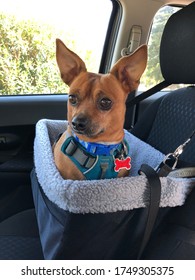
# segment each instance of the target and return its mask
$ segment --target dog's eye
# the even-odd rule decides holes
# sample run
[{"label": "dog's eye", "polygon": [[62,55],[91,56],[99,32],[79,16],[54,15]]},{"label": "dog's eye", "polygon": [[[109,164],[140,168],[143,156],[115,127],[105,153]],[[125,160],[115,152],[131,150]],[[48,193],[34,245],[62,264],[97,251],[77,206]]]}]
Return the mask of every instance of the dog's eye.
[{"label": "dog's eye", "polygon": [[78,99],[76,95],[72,94],[70,94],[69,97],[69,101],[71,105],[76,106],[78,103]]},{"label": "dog's eye", "polygon": [[99,106],[101,110],[110,110],[112,106],[112,101],[110,99],[106,98],[102,98],[99,102]]}]

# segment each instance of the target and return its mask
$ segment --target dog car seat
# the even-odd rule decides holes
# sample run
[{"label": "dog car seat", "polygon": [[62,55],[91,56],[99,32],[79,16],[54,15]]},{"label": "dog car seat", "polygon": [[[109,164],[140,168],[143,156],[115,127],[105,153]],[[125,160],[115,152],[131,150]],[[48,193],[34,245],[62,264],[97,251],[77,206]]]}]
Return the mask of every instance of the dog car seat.
[{"label": "dog car seat", "polygon": [[[140,246],[140,240],[142,239],[147,213],[147,207],[136,208],[132,210],[119,209],[121,211],[102,213],[91,213],[79,214],[72,211],[74,205],[69,205],[71,193],[65,210],[56,199],[52,200],[39,183],[34,169],[32,175],[32,187],[34,194],[36,213],[39,225],[39,230],[45,258],[92,259],[92,258],[111,259],[118,259],[122,258],[135,259]],[[166,96],[166,103],[162,97],[149,109],[149,113],[145,112],[143,118],[139,120],[132,132],[139,138],[157,149],[152,150],[162,155],[171,152],[189,136],[189,126],[193,127],[194,122],[195,96],[194,88],[186,89],[181,90],[182,101],[177,102],[177,97],[180,97],[178,90]],[[193,241],[194,231],[194,208],[195,192],[193,189],[188,196],[183,206],[169,207],[160,207],[153,233],[142,257],[146,259],[162,259],[166,258],[173,259],[195,259],[195,253]],[[191,73],[191,69],[195,69],[194,57],[190,57],[189,53],[194,53],[194,31],[195,5],[191,4],[180,12],[176,13],[174,17],[177,23],[173,31],[178,33],[181,28],[180,21],[185,21],[189,18],[189,14],[193,14],[187,27],[188,31],[192,30],[187,42],[184,36],[175,36],[175,44],[182,50],[186,49],[186,43],[188,46],[187,63],[185,71],[185,76]],[[32,229],[24,233],[15,233],[12,219],[7,219],[7,230],[6,234],[9,240],[14,236],[14,242],[17,243],[17,237],[25,236],[22,240],[24,244],[28,242],[31,237],[31,233]],[[193,138],[182,155],[182,160],[179,165],[195,165],[195,143]],[[177,108],[174,115],[170,113],[170,118],[165,129],[159,127],[164,124],[167,111],[173,112]],[[135,186],[139,188],[141,180],[147,184],[147,180],[136,175],[132,180],[137,180]],[[18,214],[15,218],[18,225],[26,225],[22,215]],[[4,242],[5,232],[2,232],[0,223],[0,248]],[[166,35],[162,40],[161,44],[169,45],[170,39]],[[141,186],[143,196],[142,200],[147,192],[147,186]],[[61,198],[65,198],[67,194],[61,191],[62,186],[58,191]],[[44,124],[46,129],[45,134],[51,137],[49,141],[53,138],[48,131],[48,125]],[[25,219],[28,221],[33,211],[29,212]],[[36,228],[36,221],[32,221],[31,228]],[[168,21],[167,30],[172,27],[172,22]],[[173,71],[178,71],[178,66],[174,70],[174,65],[170,65]],[[18,258],[18,247],[15,251],[15,258]],[[5,254],[1,253],[0,249],[0,258],[5,258]],[[182,60],[179,55],[178,60],[179,66]],[[178,225],[174,233],[173,225]],[[40,253],[36,258],[42,258],[42,253]],[[83,186],[79,185],[75,187],[79,189]],[[55,128],[57,123],[52,128],[52,132]],[[9,246],[6,251],[9,255]],[[182,230],[177,234],[178,228]],[[121,180],[131,180],[129,178],[123,179]],[[13,253],[11,258],[15,259]],[[173,37],[173,32],[169,36]],[[190,91],[190,96],[186,93]],[[164,54],[165,58],[168,51]],[[181,72],[184,68],[180,67]],[[176,98],[173,97],[176,92]],[[108,183],[104,180],[105,185]],[[184,179],[184,182],[189,181]],[[132,198],[127,197],[127,200]],[[169,190],[168,185],[166,189]]]},{"label": "dog car seat", "polygon": [[[126,132],[126,136],[130,146],[130,155],[132,159],[132,169],[131,177],[110,180],[88,181],[80,181],[62,180],[52,160],[51,147],[58,134],[66,129],[66,122],[58,122],[43,120],[38,123],[35,144],[35,169],[32,174],[32,183],[38,222],[44,257],[50,259],[136,259],[143,236],[147,211],[149,190],[147,181],[145,177],[136,175],[141,163],[147,163],[154,168],[162,159],[163,155],[159,151],[165,154],[172,152],[193,133],[195,121],[195,100],[194,87],[190,87],[175,91],[160,99],[148,110],[153,111],[153,117],[146,126],[147,111],[143,117],[144,121],[140,120],[132,131],[132,133],[145,141],[146,143]],[[195,258],[193,232],[192,228],[186,228],[186,221],[187,211],[189,211],[189,217],[193,217],[194,209],[192,201],[195,194],[193,189],[182,207],[178,200],[178,193],[173,193],[172,187],[176,183],[176,192],[180,190],[185,195],[189,185],[194,185],[194,178],[176,180],[168,178],[161,178],[162,189],[160,209],[151,239],[142,257],[147,258]],[[188,61],[183,69],[186,75],[181,75],[177,78],[178,65],[173,63],[183,60],[180,51],[182,34],[186,34],[180,25],[180,18],[185,21],[188,17],[188,24],[183,27],[191,30],[195,20],[194,3],[171,17],[167,24],[162,38],[160,59],[163,60],[162,72],[168,82],[194,83],[194,76],[186,72],[191,71],[195,65],[195,60],[192,54],[194,38],[194,30],[188,32],[188,42],[191,47],[191,52],[188,48]],[[195,139],[193,138],[186,148],[180,158],[179,166],[195,166]],[[177,213],[185,213],[184,218],[176,227],[177,221],[172,229],[173,217],[177,217]],[[169,243],[158,251],[156,246],[161,240],[165,241],[170,232]],[[165,49],[177,56],[170,67],[171,58],[166,56]],[[171,45],[169,36],[173,37],[173,30],[175,35]],[[174,44],[174,39],[179,37],[179,43]],[[175,232],[180,229],[181,234],[174,235]],[[161,231],[167,229],[165,237]],[[181,247],[175,246],[180,241]],[[44,153],[43,144],[47,147]],[[187,225],[194,225],[193,221]],[[177,51],[173,50],[175,44]],[[143,126],[147,127],[144,131]],[[50,153],[49,160],[47,158]]]},{"label": "dog car seat", "polygon": [[[150,166],[155,167],[163,160],[164,155],[160,152],[131,134],[127,132],[125,138],[130,146],[130,150],[129,154],[132,160],[132,168],[130,172],[130,177],[114,179],[96,180],[85,180],[81,181],[73,180],[64,180],[60,175],[55,165],[52,150],[52,146],[59,134],[66,130],[68,122],[47,120],[42,120],[37,123],[34,150],[35,169],[32,175],[32,180],[33,192],[37,217],[44,257],[47,259],[63,258],[68,259],[74,258],[79,259],[88,259],[133,258],[129,252],[121,251],[121,247],[125,248],[127,244],[129,248],[136,242],[140,241],[138,237],[134,238],[132,230],[136,228],[136,224],[139,220],[136,214],[136,209],[148,207],[150,193],[146,177],[137,175],[141,163],[150,164]],[[187,195],[191,189],[193,179],[186,179],[170,178],[161,178],[161,186],[162,186],[160,207],[170,207],[181,206],[184,202]]]}]

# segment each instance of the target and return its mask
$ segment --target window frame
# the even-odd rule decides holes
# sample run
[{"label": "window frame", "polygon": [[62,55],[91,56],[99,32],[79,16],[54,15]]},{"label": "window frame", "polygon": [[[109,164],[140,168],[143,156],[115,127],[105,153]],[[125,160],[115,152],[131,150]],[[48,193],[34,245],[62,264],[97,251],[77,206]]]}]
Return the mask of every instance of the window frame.
[{"label": "window frame", "polygon": [[113,6],[112,11],[109,22],[103,49],[101,60],[100,62],[99,73],[107,73],[109,70],[111,66],[112,59],[117,38],[122,17],[122,6],[120,2],[116,0],[109,0],[111,1]]}]

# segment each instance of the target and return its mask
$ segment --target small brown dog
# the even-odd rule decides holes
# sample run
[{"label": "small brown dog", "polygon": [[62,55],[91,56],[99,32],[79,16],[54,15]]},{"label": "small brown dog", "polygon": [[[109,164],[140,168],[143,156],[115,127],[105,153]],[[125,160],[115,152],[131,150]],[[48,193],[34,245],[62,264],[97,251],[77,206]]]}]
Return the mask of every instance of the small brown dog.
[{"label": "small brown dog", "polygon": [[54,146],[54,157],[55,163],[61,175],[65,179],[81,180],[86,179],[100,179],[127,176],[131,167],[130,158],[128,155],[128,145],[124,138],[124,130],[123,128],[126,108],[125,104],[128,94],[138,88],[140,78],[145,69],[147,61],[147,49],[146,45],[141,46],[131,55],[123,57],[116,63],[108,74],[98,74],[87,72],[85,64],[79,56],[67,48],[61,40],[56,39],[56,56],[62,79],[70,88],[69,92],[68,109],[68,128],[61,136]]}]

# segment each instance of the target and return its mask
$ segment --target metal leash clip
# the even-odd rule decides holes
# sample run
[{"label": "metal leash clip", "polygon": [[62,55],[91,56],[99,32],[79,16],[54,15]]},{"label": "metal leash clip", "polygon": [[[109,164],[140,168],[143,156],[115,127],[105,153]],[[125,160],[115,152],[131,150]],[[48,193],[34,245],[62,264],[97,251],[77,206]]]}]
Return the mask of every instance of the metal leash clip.
[{"label": "metal leash clip", "polygon": [[[176,149],[174,152],[167,154],[163,160],[163,161],[158,167],[156,170],[159,175],[159,176],[166,177],[169,173],[175,169],[178,163],[179,157],[183,152],[186,145],[190,142],[192,138],[195,134],[195,131],[193,131],[192,135],[182,144],[178,147]],[[173,160],[173,163],[171,167],[170,163],[168,166],[167,161],[169,160]]]}]

